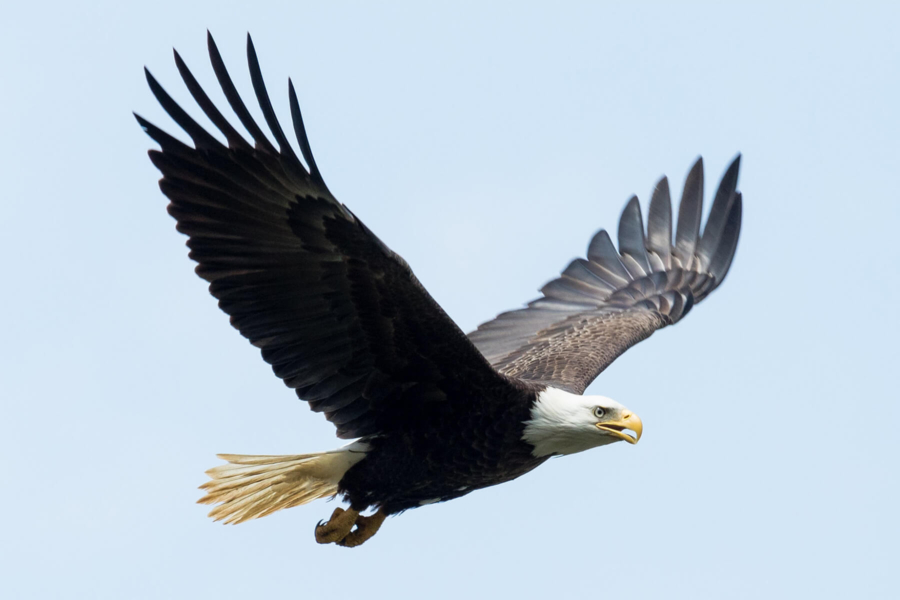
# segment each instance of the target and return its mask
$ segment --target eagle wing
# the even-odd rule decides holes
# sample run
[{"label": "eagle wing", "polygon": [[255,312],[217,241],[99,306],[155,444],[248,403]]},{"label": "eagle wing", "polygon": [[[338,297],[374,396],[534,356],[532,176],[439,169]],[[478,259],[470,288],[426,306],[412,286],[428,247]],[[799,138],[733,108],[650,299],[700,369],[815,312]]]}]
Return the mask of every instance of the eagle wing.
[{"label": "eagle wing", "polygon": [[433,417],[448,400],[478,398],[475,390],[510,384],[508,378],[496,372],[416,279],[406,262],[392,251],[327,190],[309,147],[293,85],[288,88],[294,129],[307,168],[294,153],[275,116],[265,88],[253,45],[248,35],[248,59],[253,86],[262,111],[279,148],[267,139],[238,95],[211,36],[207,43],[215,74],[232,108],[255,142],[252,146],[233,128],[205,94],[176,51],[174,60],[193,98],[227,140],[226,147],[194,121],[147,72],[149,87],[169,115],[192,139],[195,147],[187,146],[135,114],[140,124],[162,149],[148,152],[153,163],[164,174],[159,185],[171,202],[167,210],[177,221],[177,230],[188,235],[189,256],[200,264],[195,268],[239,332],[257,346],[278,377],[337,427],[338,438],[355,438],[402,426],[410,420]]},{"label": "eagle wing", "polygon": [[672,238],[672,212],[668,182],[664,176],[653,191],[645,233],[638,198],[633,196],[624,209],[618,228],[618,252],[605,230],[598,231],[589,244],[586,259],[574,259],[560,276],[542,287],[543,296],[529,303],[526,308],[501,314],[468,335],[497,370],[512,377],[551,384],[579,394],[623,352],[661,328],[679,321],[724,280],[734,257],[741,224],[742,200],[737,188],[740,155],[724,173],[704,229],[700,234],[704,176],[702,159],[697,159],[685,182],[674,242]]}]

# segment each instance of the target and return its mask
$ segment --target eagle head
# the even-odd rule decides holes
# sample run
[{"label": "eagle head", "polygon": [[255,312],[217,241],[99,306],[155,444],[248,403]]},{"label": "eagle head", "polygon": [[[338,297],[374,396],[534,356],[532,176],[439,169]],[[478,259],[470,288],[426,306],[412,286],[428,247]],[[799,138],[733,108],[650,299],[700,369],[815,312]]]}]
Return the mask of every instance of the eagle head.
[{"label": "eagle head", "polygon": [[531,410],[530,419],[526,421],[522,440],[534,446],[533,455],[540,456],[571,454],[619,441],[636,444],[642,435],[642,423],[639,417],[618,402],[602,396],[581,396],[551,386],[538,393]]}]

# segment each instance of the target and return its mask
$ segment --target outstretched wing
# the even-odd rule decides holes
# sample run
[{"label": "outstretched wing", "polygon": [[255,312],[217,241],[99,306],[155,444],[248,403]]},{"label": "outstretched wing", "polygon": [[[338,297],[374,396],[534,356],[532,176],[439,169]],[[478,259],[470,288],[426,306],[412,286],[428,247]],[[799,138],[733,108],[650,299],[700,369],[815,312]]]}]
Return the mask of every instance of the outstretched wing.
[{"label": "outstretched wing", "polygon": [[276,374],[316,411],[324,412],[342,438],[353,438],[381,432],[433,414],[446,401],[475,398],[477,386],[509,385],[507,378],[497,373],[414,277],[411,269],[327,190],[312,156],[293,87],[289,83],[289,96],[295,134],[307,169],[295,154],[276,119],[266,91],[252,42],[248,35],[248,57],[252,82],[259,104],[278,147],[273,146],[254,121],[237,92],[211,36],[207,39],[213,68],[229,103],[255,142],[252,146],[232,127],[206,95],[177,53],[174,60],[193,98],[228,141],[226,147],[194,121],[147,72],[148,85],[165,110],[192,139],[195,147],[185,145],[137,115],[140,125],[162,148],[148,153],[163,175],[159,186],[171,201],[167,211],[177,220],[177,230],[188,235],[189,256],[199,263],[195,271],[207,281],[222,310],[231,316],[231,323],[259,349]]},{"label": "outstretched wing", "polygon": [[623,212],[618,229],[618,252],[604,229],[596,233],[588,248],[588,259],[575,259],[559,277],[542,288],[543,297],[530,302],[526,308],[501,314],[468,335],[473,342],[500,372],[514,377],[551,384],[581,394],[591,381],[622,353],[660,328],[678,322],[689,310],[722,283],[732,263],[740,230],[742,205],[741,194],[736,190],[740,159],[739,155],[724,173],[702,236],[700,232],[703,190],[703,159],[698,159],[687,177],[677,220],[677,232],[672,240],[672,212],[667,178],[658,182],[651,199],[646,234],[637,197],[632,197]]}]

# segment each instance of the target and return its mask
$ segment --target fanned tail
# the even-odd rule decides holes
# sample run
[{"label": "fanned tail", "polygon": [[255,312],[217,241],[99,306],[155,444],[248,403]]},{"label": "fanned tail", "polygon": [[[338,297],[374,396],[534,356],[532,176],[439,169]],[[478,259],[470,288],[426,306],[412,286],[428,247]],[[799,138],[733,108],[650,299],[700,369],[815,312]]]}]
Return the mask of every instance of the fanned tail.
[{"label": "fanned tail", "polygon": [[265,516],[279,510],[304,504],[319,498],[334,496],[338,491],[338,485],[345,472],[364,457],[367,447],[364,443],[357,442],[341,449],[315,454],[276,456],[255,456],[223,454],[217,456],[229,463],[209,469],[207,473],[211,480],[199,487],[208,493],[197,502],[203,504],[218,504],[208,515],[216,520],[234,524]]}]

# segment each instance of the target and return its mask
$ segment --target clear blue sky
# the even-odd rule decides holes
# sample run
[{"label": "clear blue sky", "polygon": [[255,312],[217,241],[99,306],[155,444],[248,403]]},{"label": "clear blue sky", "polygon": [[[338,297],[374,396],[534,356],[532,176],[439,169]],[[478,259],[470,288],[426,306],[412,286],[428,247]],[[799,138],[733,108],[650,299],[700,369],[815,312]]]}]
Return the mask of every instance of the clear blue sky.
[{"label": "clear blue sky", "polygon": [[[204,2],[12,4],[0,24],[0,207],[0,254],[3,258],[0,448],[4,457],[0,554],[0,596],[7,598],[320,598],[337,592],[374,598],[547,597],[704,598],[899,598],[900,414],[897,405],[898,281],[900,46],[895,34],[900,12],[888,3],[742,3],[740,7],[630,3],[625,8],[562,2],[552,8],[522,3],[393,4]],[[132,109],[176,132],[145,86],[144,65],[197,116],[171,59],[173,45],[222,107],[205,51],[205,29],[212,29],[240,90],[251,92],[244,56],[245,33],[252,31],[277,113],[287,119],[286,78],[294,77],[318,162],[331,190],[410,263],[424,284],[464,330],[524,302],[584,248],[596,228],[613,228],[631,192],[645,199],[663,172],[677,190],[698,153],[707,162],[707,194],[735,153],[743,152],[744,232],[727,282],[684,321],[630,350],[590,387],[637,410],[645,422],[644,439],[559,459],[512,483],[392,518],[372,541],[354,551],[314,544],[312,527],[336,505],[320,502],[235,527],[212,523],[195,501],[216,453],[295,453],[336,447],[333,428],[281,384],[251,346],[233,330],[193,271],[145,151],[153,145],[132,119]]]}]

